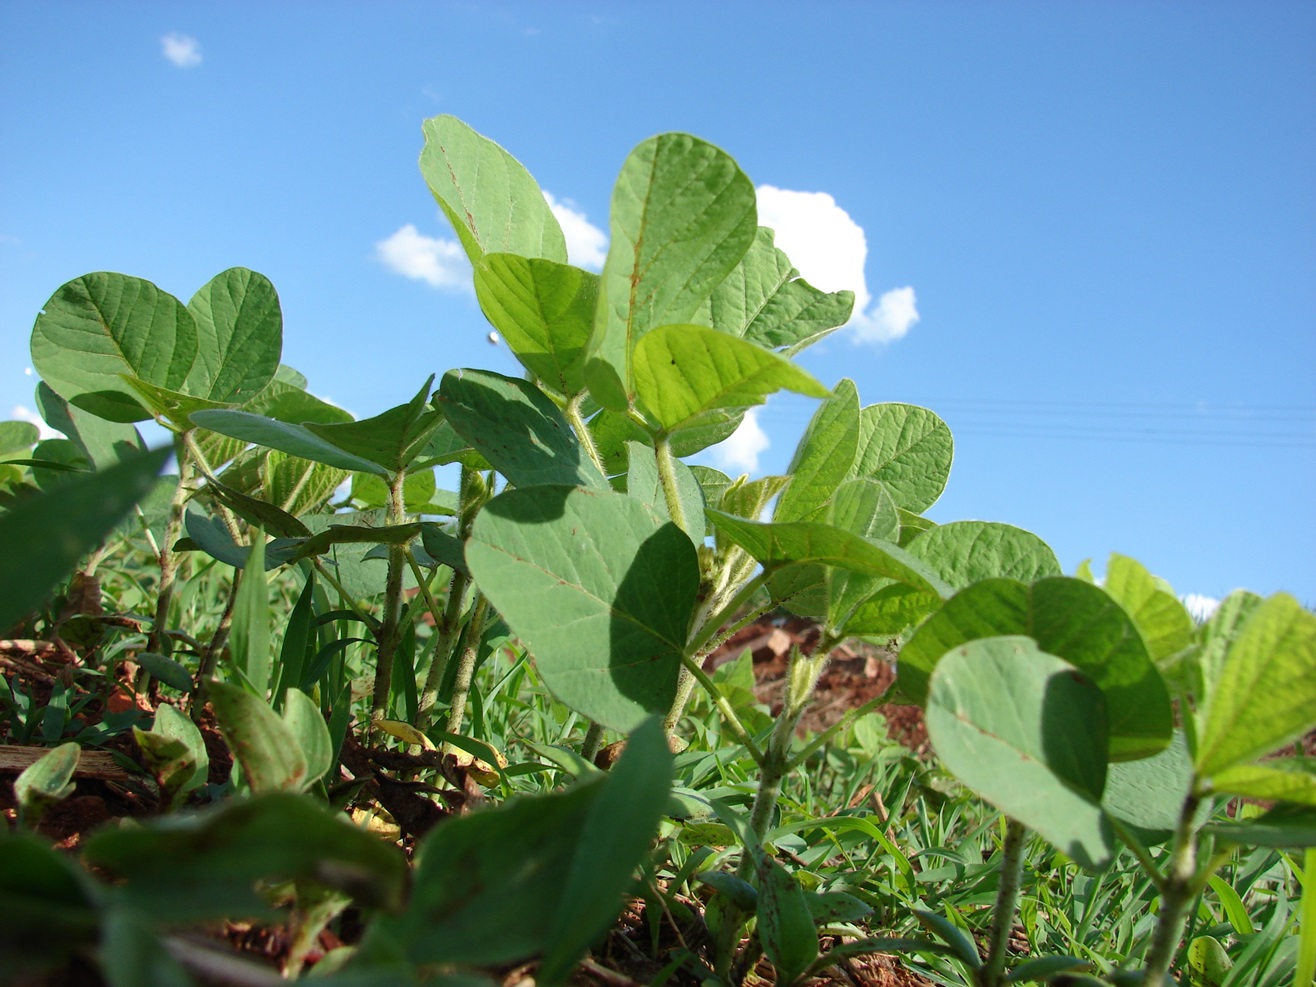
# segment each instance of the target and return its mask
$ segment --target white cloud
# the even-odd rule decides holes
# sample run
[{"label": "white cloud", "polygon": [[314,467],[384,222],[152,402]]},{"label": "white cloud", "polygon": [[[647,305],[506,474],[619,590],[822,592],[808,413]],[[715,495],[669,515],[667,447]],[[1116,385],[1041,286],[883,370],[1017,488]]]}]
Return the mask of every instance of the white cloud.
[{"label": "white cloud", "polygon": [[161,40],[164,57],[180,68],[188,68],[198,66],[203,62],[200,45],[197,39],[191,36],[175,32],[164,36]]},{"label": "white cloud", "polygon": [[35,412],[22,405],[16,405],[11,409],[9,419],[29,422],[38,428],[40,439],[62,438],[64,434],[53,429]]},{"label": "white cloud", "polygon": [[733,434],[710,450],[718,468],[733,475],[743,472],[752,474],[757,471],[760,454],[769,448],[770,440],[757,421],[760,408],[751,408],[746,413],[740,425]]},{"label": "white cloud", "polygon": [[1218,599],[1200,594],[1190,593],[1181,598],[1183,604],[1195,620],[1202,621],[1208,620],[1220,603]]},{"label": "white cloud", "polygon": [[543,191],[544,196],[561,227],[565,238],[570,261],[575,265],[593,270],[600,270],[605,262],[608,242],[606,232],[589,222],[585,213],[577,209],[571,200],[557,200],[549,191]]},{"label": "white cloud", "polygon": [[874,303],[866,282],[865,269],[868,250],[864,231],[830,194],[822,192],[802,192],[762,185],[757,188],[759,224],[776,230],[775,242],[809,284],[826,291],[850,290],[855,293],[855,307],[851,321],[856,341],[882,343],[901,338],[919,320],[914,289],[908,286],[887,291]]},{"label": "white cloud", "polygon": [[471,267],[459,242],[422,235],[413,224],[406,224],[389,237],[376,243],[376,257],[388,268],[407,277],[424,281],[437,288],[470,290],[471,286]]}]

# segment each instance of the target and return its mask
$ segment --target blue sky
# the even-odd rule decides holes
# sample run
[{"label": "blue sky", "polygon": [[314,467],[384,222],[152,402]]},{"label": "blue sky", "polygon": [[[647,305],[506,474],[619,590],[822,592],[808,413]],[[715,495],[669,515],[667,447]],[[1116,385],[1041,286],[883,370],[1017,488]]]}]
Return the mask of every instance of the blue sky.
[{"label": "blue sky", "polygon": [[[1309,3],[815,4],[744,3],[28,4],[2,0],[0,33],[0,418],[33,406],[27,342],[34,316],[59,284],[93,270],[117,270],[147,278],[184,299],[216,272],[240,264],[268,274],[280,292],[285,318],[284,360],[307,375],[313,391],[365,416],[407,399],[429,373],[463,365],[518,372],[506,350],[492,345],[472,295],[448,268],[447,228],[416,169],[422,119],[451,112],[511,150],[566,212],[579,264],[595,264],[613,181],[630,148],[659,131],[687,130],[727,149],[761,188],[761,216],[807,278],[826,288],[852,287],[869,300],[857,323],[804,354],[801,362],[825,383],[853,376],[865,402],[908,401],[936,409],[956,434],[956,465],[933,519],[984,518],[1023,526],[1049,540],[1066,568],[1117,551],[1137,557],[1181,592],[1217,597],[1240,585],[1316,603],[1316,57],[1316,6]],[[804,399],[774,399],[756,417],[765,439],[754,472],[783,470],[813,407]]]}]

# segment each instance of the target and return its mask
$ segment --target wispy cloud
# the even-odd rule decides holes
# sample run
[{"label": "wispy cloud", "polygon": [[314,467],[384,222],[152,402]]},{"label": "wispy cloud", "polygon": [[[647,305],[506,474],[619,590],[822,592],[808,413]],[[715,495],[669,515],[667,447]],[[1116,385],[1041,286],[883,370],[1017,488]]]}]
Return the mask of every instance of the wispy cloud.
[{"label": "wispy cloud", "polygon": [[565,238],[570,261],[577,266],[593,270],[601,270],[606,258],[608,241],[606,233],[588,221],[586,214],[576,208],[576,204],[570,200],[559,200],[546,189],[543,194],[562,229]]},{"label": "wispy cloud", "polygon": [[868,249],[864,230],[828,193],[794,191],[763,184],[757,188],[759,224],[776,230],[775,242],[809,283],[825,291],[850,290],[855,293],[855,308],[850,324],[857,342],[884,343],[901,338],[919,321],[914,288],[907,286],[886,291],[875,302],[867,286],[865,271]]},{"label": "wispy cloud", "polygon": [[759,408],[751,408],[746,413],[740,425],[733,434],[710,450],[717,468],[732,475],[744,472],[752,474],[758,471],[759,456],[770,447],[770,440],[758,422]]},{"label": "wispy cloud", "polygon": [[390,236],[376,243],[376,257],[389,269],[410,278],[422,280],[437,288],[452,290],[471,290],[471,270],[469,262],[460,244],[454,240],[430,237],[421,234],[413,224],[406,224]]},{"label": "wispy cloud", "polygon": [[189,68],[199,66],[203,60],[199,40],[189,35],[173,32],[161,38],[162,50],[165,58],[180,68]]}]

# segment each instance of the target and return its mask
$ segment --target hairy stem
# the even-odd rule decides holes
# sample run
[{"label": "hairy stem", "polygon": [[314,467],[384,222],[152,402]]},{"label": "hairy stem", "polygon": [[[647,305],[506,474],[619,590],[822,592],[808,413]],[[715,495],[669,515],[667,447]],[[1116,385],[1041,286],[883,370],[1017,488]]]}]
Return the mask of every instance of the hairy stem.
[{"label": "hairy stem", "polygon": [[466,630],[466,644],[462,651],[455,675],[452,699],[445,731],[451,734],[460,734],[473,677],[489,601],[481,594],[477,594],[469,623]]},{"label": "hairy stem", "polygon": [[581,411],[586,391],[574,397],[567,403],[564,413],[578,439],[594,464],[605,477],[607,474],[596,444]]},{"label": "hairy stem", "polygon": [[[406,545],[390,544],[388,551],[388,562],[383,613],[377,640],[377,663],[372,697],[371,722],[385,714],[391,689],[393,666],[399,636],[403,580],[406,564]],[[405,524],[406,516],[404,490],[406,475],[404,470],[399,470],[391,477],[389,494],[388,525]]]},{"label": "hairy stem", "polygon": [[989,938],[987,959],[978,974],[979,987],[999,987],[1003,982],[1005,962],[1008,942],[1018,904],[1023,868],[1023,852],[1026,839],[1026,827],[1012,818],[1007,820],[998,890]]},{"label": "hairy stem", "polygon": [[604,730],[603,726],[596,722],[591,722],[583,741],[580,753],[582,758],[592,763],[599,751]]},{"label": "hairy stem", "polygon": [[1161,902],[1157,924],[1147,958],[1143,987],[1162,987],[1167,981],[1167,974],[1176,954],[1188,906],[1196,891],[1196,860],[1197,838],[1194,819],[1200,800],[1195,778],[1194,785],[1183,804],[1174,837],[1169,869],[1161,881]]},{"label": "hairy stem", "polygon": [[690,521],[686,516],[684,506],[681,502],[676,474],[676,459],[672,452],[669,437],[665,434],[660,434],[656,439],[655,445],[657,468],[669,515],[674,523],[689,535],[697,544],[702,544],[704,532],[694,533],[690,531]]},{"label": "hairy stem", "polygon": [[439,690],[460,628],[466,594],[470,581],[469,576],[459,571],[454,571],[449,584],[447,601],[438,622],[436,632],[437,641],[432,659],[418,704],[417,727],[424,732],[432,723],[433,709],[437,702]]},{"label": "hairy stem", "polygon": [[165,532],[164,542],[159,551],[160,580],[153,625],[147,641],[146,651],[167,654],[167,637],[165,633],[176,581],[178,558],[171,547],[178,541],[183,525],[183,515],[195,475],[195,464],[188,450],[186,441],[189,432],[175,438],[175,453],[179,467],[179,482],[171,500],[170,511]]}]

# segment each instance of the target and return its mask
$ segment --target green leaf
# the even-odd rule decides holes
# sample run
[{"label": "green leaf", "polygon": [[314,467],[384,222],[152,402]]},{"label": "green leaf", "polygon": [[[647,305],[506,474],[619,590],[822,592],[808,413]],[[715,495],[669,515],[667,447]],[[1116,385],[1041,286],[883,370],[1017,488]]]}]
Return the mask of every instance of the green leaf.
[{"label": "green leaf", "polygon": [[[665,493],[662,488],[654,449],[642,443],[633,441],[628,443],[629,452],[628,456],[627,493],[643,502],[662,518],[671,519]],[[677,494],[685,519],[684,529],[694,542],[702,542],[707,530],[703,492],[689,467],[678,459],[673,459]]]},{"label": "green leaf", "polygon": [[757,911],[759,936],[764,952],[777,972],[776,983],[784,987],[795,983],[818,955],[818,934],[808,900],[795,878],[770,856],[765,854],[760,857],[757,868],[758,884]]},{"label": "green leaf", "polygon": [[815,397],[828,397],[829,391],[791,361],[757,345],[707,328],[692,325],[665,324],[645,334],[633,348],[635,395],[664,431],[673,432],[696,423],[708,412],[742,408],[763,403],[767,396],[783,389]]},{"label": "green leaf", "polygon": [[1229,650],[1249,619],[1265,600],[1260,595],[1244,590],[1236,590],[1224,598],[1200,631],[1200,650],[1195,658],[1200,682],[1196,690],[1199,725],[1211,705]]},{"label": "green leaf", "polygon": [[253,535],[253,539],[235,596],[230,637],[230,655],[234,665],[259,696],[265,696],[269,689],[272,664],[269,623],[270,619],[269,592],[264,563],[265,545],[264,531],[258,529]]},{"label": "green leaf", "polygon": [[1004,577],[1027,582],[1061,574],[1062,570],[1054,553],[1040,538],[1028,531],[1001,523],[977,521],[959,521],[941,525],[923,533],[909,543],[908,551],[957,590],[987,578]]},{"label": "green leaf", "polygon": [[1076,666],[1104,692],[1109,720],[1110,756],[1117,761],[1145,757],[1163,750],[1171,740],[1173,722],[1169,695],[1137,629],[1125,611],[1099,587],[1071,577],[1054,576],[1028,585],[1012,579],[988,578],[959,592],[917,630],[901,651],[898,676],[901,692],[913,702],[923,703],[933,669],[946,653],[968,641],[1007,635],[1032,636],[1039,648]]},{"label": "green leaf", "polygon": [[48,808],[70,796],[75,788],[72,779],[80,757],[80,746],[75,742],[67,742],[49,751],[21,772],[13,782],[14,799],[17,805],[20,824],[34,828]]},{"label": "green leaf", "polygon": [[846,634],[876,637],[899,637],[941,606],[940,596],[917,590],[904,584],[896,583],[880,589],[858,606],[845,621],[843,626]]},{"label": "green leaf", "polygon": [[188,393],[214,401],[240,404],[252,399],[274,379],[282,350],[282,315],[278,297],[272,284],[265,276],[244,268],[231,268],[215,276],[194,295],[187,306],[195,324],[198,336],[197,357],[183,389]]},{"label": "green leaf", "polygon": [[855,295],[849,291],[827,293],[811,286],[799,276],[784,252],[774,246],[774,230],[759,226],[752,244],[741,261],[714,290],[706,306],[711,327],[771,349],[784,349],[789,356],[813,343],[850,320]]},{"label": "green leaf", "polygon": [[193,685],[191,673],[184,665],[161,654],[148,652],[138,652],[134,659],[149,675],[164,684],[185,693],[192,691]]},{"label": "green leaf", "polygon": [[479,587],[528,646],[548,688],[565,704],[592,720],[622,732],[633,728],[649,713],[665,713],[674,698],[678,670],[696,600],[699,572],[694,546],[682,531],[634,498],[613,492],[543,485],[508,491],[491,500],[476,518],[466,549],[467,563]]},{"label": "green leaf", "polygon": [[27,421],[5,421],[0,423],[0,454],[5,455],[29,450],[40,440],[40,432],[37,426]]},{"label": "green leaf", "polygon": [[9,629],[17,620],[42,601],[54,585],[72,570],[81,557],[99,544],[140,499],[150,493],[170,450],[166,448],[134,456],[99,473],[75,477],[51,492],[26,498],[0,517],[0,543],[6,547],[0,558],[0,634]]},{"label": "green leaf", "polygon": [[930,740],[947,768],[974,792],[1010,817],[1033,829],[1088,870],[1105,866],[1112,857],[1112,831],[1098,803],[1105,785],[1107,740],[1105,702],[1100,690],[1066,661],[1041,651],[1031,639],[1000,636],[971,642],[943,657],[933,674],[927,699],[926,720]]},{"label": "green leaf", "polygon": [[457,571],[469,574],[464,557],[464,544],[460,539],[436,523],[430,522],[422,522],[421,529],[422,544],[426,553],[434,560]]},{"label": "green leaf", "polygon": [[1233,962],[1219,941],[1210,936],[1197,936],[1189,944],[1186,955],[1190,973],[1190,983],[1199,987],[1221,987],[1232,966]]},{"label": "green leaf", "polygon": [[286,692],[282,719],[297,746],[304,755],[307,767],[306,784],[312,784],[329,772],[333,765],[334,757],[333,746],[327,724],[319,706],[307,694],[296,688],[289,688]]},{"label": "green leaf", "polygon": [[1133,829],[1139,840],[1146,846],[1164,843],[1172,836],[1192,786],[1192,762],[1185,735],[1182,731],[1176,731],[1167,749],[1150,757],[1110,764],[1102,804],[1107,813]]},{"label": "green leaf", "polygon": [[432,375],[408,403],[397,406],[369,419],[354,422],[324,423],[309,422],[304,426],[318,436],[350,454],[383,466],[389,475],[429,466],[418,461],[434,433],[443,422],[442,414],[427,409],[426,405],[433,379]]},{"label": "green leaf", "polygon": [[34,324],[31,340],[32,364],[44,381],[67,401],[101,417],[120,422],[138,421],[150,417],[140,405],[136,392],[122,379],[125,374],[171,390],[182,390],[198,354],[198,338],[193,319],[181,302],[149,282],[120,274],[102,272],[85,275],[63,285],[48,301]]},{"label": "green leaf", "polygon": [[857,453],[849,475],[877,479],[886,485],[899,507],[918,513],[928,508],[939,498],[947,482],[953,458],[953,440],[950,430],[941,418],[927,409],[906,404],[886,403],[867,406],[861,410]]},{"label": "green leaf", "polygon": [[200,411],[189,417],[193,424],[220,434],[282,451],[291,455],[351,471],[367,472],[384,477],[390,476],[388,469],[377,462],[348,452],[302,425],[289,423],[244,411],[234,410]]},{"label": "green leaf", "polygon": [[370,907],[397,908],[401,903],[407,879],[407,863],[401,852],[311,798],[284,792],[223,801],[217,807],[127,828],[100,830],[85,843],[84,857],[90,863],[124,880],[116,893],[132,907],[161,921],[173,923],[263,913],[267,908],[254,889],[257,882],[303,881],[349,893],[356,900]]},{"label": "green leaf", "polygon": [[830,525],[816,522],[756,523],[718,511],[709,511],[708,515],[719,532],[741,547],[767,568],[805,562],[817,562],[869,575],[888,577],[938,596],[949,597],[952,591],[923,563],[896,545],[863,538]]},{"label": "green leaf", "polygon": [[[838,488],[830,504],[827,520],[834,526],[864,538],[875,539],[895,544],[899,536],[900,525],[895,502],[883,483],[867,478],[847,480]],[[891,582],[885,578],[862,575],[839,569],[829,569],[827,573],[828,589],[828,626],[840,627],[860,603]]]},{"label": "green leaf", "polygon": [[560,899],[553,911],[555,919],[538,977],[544,983],[565,983],[573,967],[590,943],[607,931],[616,919],[638,864],[647,854],[670,793],[673,776],[673,760],[659,717],[647,720],[628,739],[621,758],[609,773],[604,789],[591,806],[579,834],[575,852]]},{"label": "green leaf", "polygon": [[346,524],[330,524],[323,530],[313,535],[304,542],[293,557],[293,561],[326,553],[334,545],[355,543],[359,544],[380,545],[408,544],[422,533],[422,522],[410,522],[405,524],[376,527],[369,527]]},{"label": "green leaf", "polygon": [[1238,765],[1215,774],[1211,780],[1215,791],[1267,801],[1280,801],[1316,806],[1316,758],[1277,758],[1260,765]]},{"label": "green leaf", "polygon": [[1282,593],[1270,597],[1253,612],[1231,646],[1210,704],[1196,752],[1196,768],[1200,775],[1211,776],[1234,766],[1250,762],[1299,737],[1316,726],[1316,615],[1306,610],[1290,596]]},{"label": "green leaf", "polygon": [[209,759],[200,731],[190,720],[168,704],[162,704],[158,707],[154,725],[149,732],[133,727],[133,733],[147,766],[155,776],[170,807],[175,807],[188,792],[205,784],[208,775]]},{"label": "green leaf", "polygon": [[[37,406],[44,420],[54,429],[61,432],[76,444],[85,459],[97,469],[104,469],[144,451],[146,447],[141,435],[132,424],[111,422],[69,404],[44,382],[38,384],[36,392]],[[17,423],[33,428],[28,422]],[[37,441],[34,433],[33,444]]]},{"label": "green leaf", "polygon": [[630,357],[643,334],[662,325],[687,323],[713,291],[739,263],[757,235],[756,197],[752,183],[727,153],[688,134],[661,134],[642,143],[629,154],[614,188],[611,205],[610,246],[603,272],[599,309],[585,374],[593,397],[606,408],[623,411],[634,397]]},{"label": "green leaf", "polygon": [[563,233],[541,191],[527,170],[498,144],[482,136],[454,116],[444,115],[426,120],[423,125],[424,146],[420,158],[420,170],[432,194],[452,224],[469,259],[474,265],[487,253],[508,253],[566,263],[568,257]]},{"label": "green leaf", "polygon": [[914,909],[914,915],[922,926],[928,931],[939,937],[945,944],[950,954],[955,956],[972,970],[978,970],[982,965],[976,946],[971,937],[957,925],[945,917],[928,910]]},{"label": "green leaf", "polygon": [[598,302],[600,276],[565,264],[510,254],[489,254],[476,264],[474,278],[476,296],[489,322],[497,329],[510,349],[531,375],[566,397],[572,397],[585,389],[583,368]]},{"label": "green leaf", "polygon": [[1146,642],[1152,659],[1159,662],[1190,646],[1195,636],[1195,626],[1190,614],[1174,594],[1163,589],[1146,569],[1133,559],[1113,553],[1109,560],[1103,588],[1123,606],[1136,623]]},{"label": "green leaf", "polygon": [[853,381],[843,378],[836,386],[832,396],[818,407],[796,449],[789,469],[790,483],[781,496],[774,511],[774,520],[781,522],[823,520],[826,506],[841,483],[851,475],[857,452],[860,432],[860,411],[858,395]]},{"label": "green leaf", "polygon": [[252,791],[258,794],[281,791],[298,792],[311,782],[306,756],[283,720],[261,699],[235,685],[214,681],[208,685],[208,694],[225,741],[241,765]]},{"label": "green leaf", "polygon": [[593,463],[563,414],[533,383],[487,371],[451,370],[444,375],[439,388],[439,401],[451,426],[513,484],[520,486],[566,484],[607,490],[607,481]]},{"label": "green leaf", "polygon": [[1201,832],[1212,837],[1247,846],[1260,846],[1280,848],[1293,848],[1316,847],[1316,808],[1304,805],[1281,805],[1271,809],[1260,816],[1245,822],[1232,822],[1210,823],[1203,827]]},{"label": "green leaf", "polygon": [[[751,480],[743,474],[734,481],[728,484],[717,494],[708,498],[708,502],[724,512],[753,521],[760,520],[769,503],[789,484],[790,478],[786,476],[769,475]],[[701,485],[708,496],[711,488],[701,478]],[[715,471],[710,470],[699,474],[702,478]]]}]

